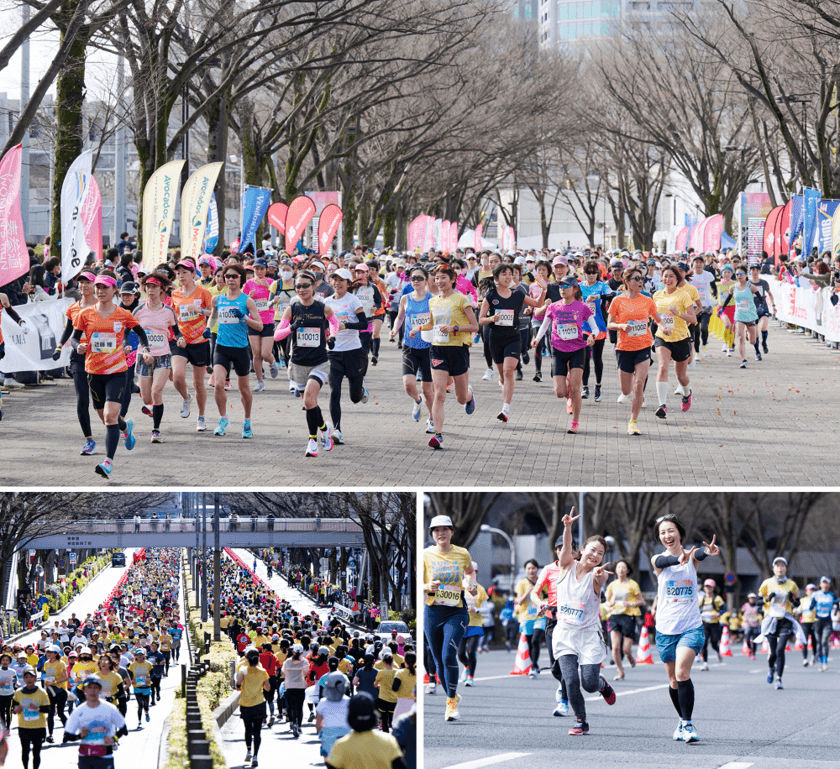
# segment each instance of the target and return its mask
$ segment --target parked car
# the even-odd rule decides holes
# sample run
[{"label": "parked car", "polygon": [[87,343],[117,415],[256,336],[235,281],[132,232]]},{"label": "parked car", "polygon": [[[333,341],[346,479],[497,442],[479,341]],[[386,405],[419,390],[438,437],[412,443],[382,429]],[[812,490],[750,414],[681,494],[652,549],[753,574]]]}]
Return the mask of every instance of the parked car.
[{"label": "parked car", "polygon": [[408,626],[403,621],[389,621],[381,622],[376,631],[375,635],[382,641],[390,641],[393,630],[399,635],[402,635],[407,641],[411,636]]},{"label": "parked car", "polygon": [[112,554],[112,567],[126,567],[126,558],[124,552],[118,552]]}]

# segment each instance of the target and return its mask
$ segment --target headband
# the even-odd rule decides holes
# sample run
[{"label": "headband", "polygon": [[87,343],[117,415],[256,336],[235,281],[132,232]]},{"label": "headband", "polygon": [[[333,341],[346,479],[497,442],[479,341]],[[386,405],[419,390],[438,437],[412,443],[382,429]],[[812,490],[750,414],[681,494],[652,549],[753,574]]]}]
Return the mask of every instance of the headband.
[{"label": "headband", "polygon": [[110,286],[116,288],[117,286],[117,282],[115,278],[109,276],[103,275],[99,275],[94,281],[94,285],[103,285]]}]

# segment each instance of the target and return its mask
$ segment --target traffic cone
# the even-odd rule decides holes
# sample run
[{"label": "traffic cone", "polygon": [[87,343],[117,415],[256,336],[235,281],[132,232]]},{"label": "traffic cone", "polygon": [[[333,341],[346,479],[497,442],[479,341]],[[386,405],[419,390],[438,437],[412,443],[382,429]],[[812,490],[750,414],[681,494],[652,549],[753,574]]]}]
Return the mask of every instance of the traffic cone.
[{"label": "traffic cone", "polygon": [[840,640],[836,635],[832,637],[831,645],[831,649],[836,649],[840,648]]},{"label": "traffic cone", "polygon": [[428,673],[425,673],[423,683],[425,684],[429,684],[430,681]]},{"label": "traffic cone", "polygon": [[765,638],[762,644],[761,651],[762,654],[769,654],[770,649],[769,644],[769,643],[766,638]]},{"label": "traffic cone", "polygon": [[750,652],[748,643],[745,639],[742,646],[741,654],[744,655],[749,656]]},{"label": "traffic cone", "polygon": [[803,645],[797,636],[797,640],[796,643],[794,647],[794,651],[802,651],[803,649]]},{"label": "traffic cone", "polygon": [[528,639],[524,633],[521,633],[517,650],[514,668],[510,674],[513,675],[528,675],[530,671],[531,667]]},{"label": "traffic cone", "polygon": [[720,653],[722,657],[732,657],[733,655],[730,646],[730,632],[728,627],[724,626],[723,628],[722,637],[720,648]]},{"label": "traffic cone", "polygon": [[648,628],[645,625],[642,629],[638,646],[636,661],[637,664],[653,664],[652,654],[650,644]]}]

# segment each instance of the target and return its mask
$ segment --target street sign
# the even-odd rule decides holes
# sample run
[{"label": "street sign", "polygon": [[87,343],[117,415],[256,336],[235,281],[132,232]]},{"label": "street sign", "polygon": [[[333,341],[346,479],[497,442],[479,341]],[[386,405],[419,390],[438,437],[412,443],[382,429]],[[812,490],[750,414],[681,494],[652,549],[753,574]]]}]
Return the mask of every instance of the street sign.
[{"label": "street sign", "polygon": [[69,555],[70,562],[71,564],[76,563],[77,559],[77,554],[74,552],[70,552]]},{"label": "street sign", "polygon": [[64,559],[60,559],[58,562],[58,567],[62,569],[66,567],[65,566],[66,563]]},{"label": "street sign", "polygon": [[737,579],[736,573],[731,572],[727,572],[724,577],[725,582],[728,584],[733,584]]},{"label": "street sign", "polygon": [[351,560],[348,561],[347,566],[352,569],[356,567],[355,561],[351,559]]}]

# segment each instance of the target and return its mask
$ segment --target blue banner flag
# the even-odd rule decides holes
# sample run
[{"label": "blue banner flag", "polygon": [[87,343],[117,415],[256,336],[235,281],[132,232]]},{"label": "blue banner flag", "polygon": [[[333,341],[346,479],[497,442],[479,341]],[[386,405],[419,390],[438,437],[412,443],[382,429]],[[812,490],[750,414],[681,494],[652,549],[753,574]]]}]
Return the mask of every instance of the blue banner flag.
[{"label": "blue banner flag", "polygon": [[802,248],[803,255],[807,258],[813,245],[816,226],[816,215],[817,205],[821,198],[821,191],[805,187],[804,193],[804,216]]},{"label": "blue banner flag", "polygon": [[205,253],[213,253],[219,240],[219,222],[217,205],[214,192],[209,205],[204,248]]},{"label": "blue banner flag", "polygon": [[794,241],[799,235],[803,228],[804,220],[804,213],[803,196],[798,195],[792,197],[792,203],[790,223],[790,233],[788,241],[791,245],[791,251]]},{"label": "blue banner flag", "polygon": [[239,249],[240,254],[245,252],[249,244],[253,244],[256,251],[255,239],[257,230],[266,213],[271,202],[272,190],[264,188],[248,186],[243,197],[242,210],[242,230]]},{"label": "blue banner flag", "polygon": [[816,245],[820,254],[832,250],[832,233],[833,217],[835,213],[840,205],[840,200],[823,199],[819,203],[817,209],[816,236],[814,239],[814,245]]}]

